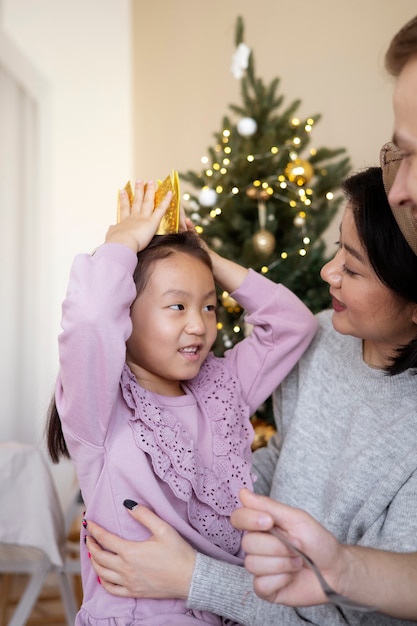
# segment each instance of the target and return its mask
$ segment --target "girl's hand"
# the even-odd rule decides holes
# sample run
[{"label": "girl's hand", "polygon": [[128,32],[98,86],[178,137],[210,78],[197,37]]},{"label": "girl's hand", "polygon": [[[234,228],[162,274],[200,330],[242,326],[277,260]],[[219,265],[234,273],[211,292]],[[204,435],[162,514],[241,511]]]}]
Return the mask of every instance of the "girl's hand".
[{"label": "girl's hand", "polygon": [[120,243],[130,248],[136,253],[141,251],[148,245],[158,228],[159,224],[167,209],[171,201],[172,193],[168,192],[158,207],[154,210],[154,200],[156,187],[153,181],[149,182],[145,185],[141,179],[135,182],[134,199],[131,207],[126,189],[120,190],[119,200],[120,204],[120,221],[117,225],[110,226],[105,239],[106,243]]},{"label": "girl's hand", "polygon": [[[207,251],[210,256],[212,264],[214,277],[218,285],[229,292],[236,290],[247,276],[248,269],[230,260],[223,257],[210,249],[206,242],[200,237],[201,246]],[[184,216],[184,221],[180,221],[183,225],[182,230],[191,231],[195,231],[195,227],[191,219]]]},{"label": "girl's hand", "polygon": [[104,588],[111,594],[124,597],[161,599],[166,598],[186,599],[195,565],[195,551],[174,529],[145,507],[139,505],[134,510],[125,512],[149,529],[152,535],[147,541],[129,541],[109,532],[89,520],[87,527],[88,536],[86,540],[87,548],[91,556],[91,562]]},{"label": "girl's hand", "polygon": [[193,225],[191,221],[188,217],[186,217],[185,211],[182,205],[180,205],[179,216],[179,232],[184,232],[190,230],[195,230]]},{"label": "girl's hand", "polygon": [[[191,231],[197,234],[197,232],[194,224],[190,218],[186,216],[185,212],[182,206],[180,206],[179,232]],[[201,244],[209,253],[210,251],[205,241],[201,237],[200,239]]]}]

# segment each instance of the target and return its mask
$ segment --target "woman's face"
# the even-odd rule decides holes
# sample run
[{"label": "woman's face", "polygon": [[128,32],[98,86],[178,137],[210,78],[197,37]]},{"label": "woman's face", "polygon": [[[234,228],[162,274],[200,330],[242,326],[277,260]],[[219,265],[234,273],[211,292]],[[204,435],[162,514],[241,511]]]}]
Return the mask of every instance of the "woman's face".
[{"label": "woman's face", "polygon": [[342,334],[350,335],[363,339],[363,350],[364,360],[371,366],[383,368],[390,364],[390,359],[398,347],[406,344],[417,335],[417,304],[405,302],[384,285],[377,276],[359,239],[352,211],[348,204],[345,211],[340,230],[339,248],[334,258],[321,269],[321,276],[330,286],[330,293],[334,312],[332,320],[334,328]]}]

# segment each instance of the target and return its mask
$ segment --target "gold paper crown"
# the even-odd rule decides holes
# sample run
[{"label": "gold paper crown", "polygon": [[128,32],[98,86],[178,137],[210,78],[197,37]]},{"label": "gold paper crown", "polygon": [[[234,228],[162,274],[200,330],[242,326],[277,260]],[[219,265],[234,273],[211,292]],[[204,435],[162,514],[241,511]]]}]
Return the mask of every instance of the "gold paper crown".
[{"label": "gold paper crown", "polygon": [[[172,197],[169,205],[164,215],[156,232],[158,235],[163,234],[178,233],[179,227],[180,193],[178,172],[174,169],[171,174],[166,177],[163,181],[158,180],[158,187],[155,193],[155,209],[159,206],[163,199],[170,190],[172,193]],[[131,183],[129,180],[124,188],[128,195],[129,200],[131,207],[134,200],[134,195]],[[120,222],[120,204],[118,207],[117,222]]]}]

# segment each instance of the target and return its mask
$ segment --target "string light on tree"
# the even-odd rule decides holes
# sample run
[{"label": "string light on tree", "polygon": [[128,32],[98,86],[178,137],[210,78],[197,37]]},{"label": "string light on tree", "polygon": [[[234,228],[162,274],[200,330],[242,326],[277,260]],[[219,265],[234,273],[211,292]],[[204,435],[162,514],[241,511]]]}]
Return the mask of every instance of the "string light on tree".
[{"label": "string light on tree", "polygon": [[226,291],[223,291],[221,297],[222,305],[231,313],[233,312],[237,313],[241,312],[241,308],[237,301]]},{"label": "string light on tree", "polygon": [[[319,274],[320,267],[327,261],[322,235],[341,203],[340,184],[350,170],[350,164],[343,148],[333,149],[311,146],[313,131],[320,118],[319,114],[303,118],[296,113],[301,100],[285,104],[282,95],[278,93],[279,79],[275,78],[267,84],[255,74],[254,52],[243,42],[243,20],[238,18],[236,26],[236,53],[233,60],[233,74],[241,83],[241,102],[229,106],[229,113],[224,116],[202,163],[201,171],[189,171],[179,175],[195,190],[184,209],[194,216],[197,212],[200,218],[192,221],[202,227],[202,236],[210,246],[224,256],[267,275],[270,279],[284,284],[302,298],[314,313],[328,306],[328,291]],[[242,338],[244,324],[241,310],[237,310],[227,295],[219,291],[218,321],[222,324],[214,349],[218,355]]]}]

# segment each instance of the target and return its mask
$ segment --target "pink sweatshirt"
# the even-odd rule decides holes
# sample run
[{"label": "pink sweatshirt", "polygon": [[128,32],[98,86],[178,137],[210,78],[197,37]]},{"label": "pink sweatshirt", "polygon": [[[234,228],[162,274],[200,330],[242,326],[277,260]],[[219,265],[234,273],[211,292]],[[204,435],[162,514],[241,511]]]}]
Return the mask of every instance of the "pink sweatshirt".
[{"label": "pink sweatshirt", "polygon": [[[184,395],[179,397],[160,396],[141,388],[125,363],[126,343],[132,329],[130,307],[137,294],[132,276],[136,265],[136,254],[120,244],[104,244],[92,255],[80,255],[74,260],[66,298],[63,305],[62,332],[59,338],[60,370],[56,388],[56,401],[68,447],[75,466],[86,509],[86,516],[129,541],[149,538],[149,531],[133,520],[123,505],[126,497],[147,506],[176,529],[199,552],[236,564],[242,564],[241,534],[230,525],[229,515],[239,505],[238,492],[242,486],[251,487],[251,445],[253,433],[249,418],[293,367],[309,344],[316,330],[315,317],[293,293],[251,270],[241,286],[232,295],[247,312],[246,322],[254,327],[251,334],[220,358],[209,355],[195,379],[183,383]],[[90,562],[82,536],[81,549],[84,600],[75,625],[101,626],[223,624],[222,620],[214,614],[189,610],[181,600],[126,599],[108,595],[99,583]]]}]

